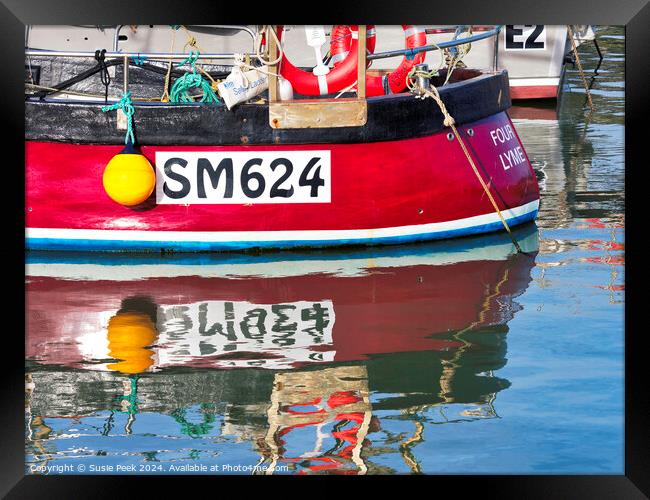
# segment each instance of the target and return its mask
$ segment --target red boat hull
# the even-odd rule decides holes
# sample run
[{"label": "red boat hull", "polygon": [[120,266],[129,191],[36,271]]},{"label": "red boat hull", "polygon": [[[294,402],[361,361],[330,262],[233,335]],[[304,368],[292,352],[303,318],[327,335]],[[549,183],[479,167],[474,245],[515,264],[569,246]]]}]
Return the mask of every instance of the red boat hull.
[{"label": "red boat hull", "polygon": [[[156,152],[263,152],[329,150],[331,155],[331,201],[322,203],[185,204],[157,205],[153,199],[136,209],[117,204],[108,197],[102,186],[102,173],[109,160],[123,148],[118,146],[27,141],[26,146],[26,236],[28,249],[144,250],[211,250],[259,247],[320,246],[350,243],[375,244],[442,238],[499,230],[501,223],[455,138],[446,130],[429,136],[372,143],[258,146],[142,146],[142,152],[154,165]],[[459,132],[504,215],[512,225],[534,219],[538,208],[539,192],[535,175],[507,113],[502,112],[487,118],[460,126]]]}]

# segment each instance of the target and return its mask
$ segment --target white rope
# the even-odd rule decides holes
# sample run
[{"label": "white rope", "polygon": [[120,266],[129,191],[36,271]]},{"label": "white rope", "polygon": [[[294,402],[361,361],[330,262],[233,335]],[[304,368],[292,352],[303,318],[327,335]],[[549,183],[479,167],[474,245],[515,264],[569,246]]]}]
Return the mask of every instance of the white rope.
[{"label": "white rope", "polygon": [[335,97],[336,100],[338,98],[346,92],[350,91],[352,89],[357,85],[357,81],[356,81],[352,83],[352,84],[341,91]]},{"label": "white rope", "polygon": [[[256,43],[256,56],[261,63],[266,66],[272,66],[280,62],[284,55],[281,43],[273,27],[264,25],[258,33]],[[261,53],[261,48],[262,34],[266,34],[267,46],[270,39],[269,33],[272,35],[277,47],[278,51],[278,57],[273,61],[268,61],[264,59]]]}]

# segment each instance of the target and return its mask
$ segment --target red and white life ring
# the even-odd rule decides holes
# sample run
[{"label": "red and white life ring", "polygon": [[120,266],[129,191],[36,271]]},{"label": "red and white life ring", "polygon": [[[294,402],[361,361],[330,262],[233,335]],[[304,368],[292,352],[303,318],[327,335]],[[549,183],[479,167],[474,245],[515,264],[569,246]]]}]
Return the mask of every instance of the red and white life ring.
[{"label": "red and white life ring", "polygon": [[[358,26],[350,26],[351,36],[351,42],[348,49],[350,53],[348,57],[342,62],[333,68],[326,75],[318,76],[314,75],[311,71],[304,71],[294,66],[288,59],[285,54],[280,63],[280,74],[292,84],[294,91],[300,94],[309,96],[324,95],[340,91],[352,85],[357,80],[357,64],[358,56],[357,52],[358,36]],[[277,26],[277,31],[278,39],[281,40],[283,26]]]},{"label": "red and white life ring", "polygon": [[[349,26],[345,25],[335,25],[331,31],[330,40],[330,49],[331,59],[330,61],[335,67],[346,58],[349,52],[349,48],[351,43],[351,35],[352,33]],[[376,42],[376,30],[374,25],[367,25],[366,34],[366,46],[367,52],[371,54],[374,53]]]},{"label": "red and white life ring", "polygon": [[[384,77],[368,75],[366,79],[366,96],[376,96],[402,92],[406,87],[406,78],[414,65],[422,63],[426,57],[426,53],[418,53],[411,61],[404,57],[398,68]],[[347,60],[347,56],[351,50],[349,37],[344,36],[346,26],[335,26],[332,32],[330,48],[333,62],[336,53],[336,63]],[[407,49],[421,47],[426,45],[426,33],[424,29],[414,25],[402,25],[405,35]],[[374,52],[376,37],[374,26],[372,32],[372,47],[370,51],[370,36],[367,40],[367,46],[371,53]],[[366,33],[371,33],[369,25]]]}]

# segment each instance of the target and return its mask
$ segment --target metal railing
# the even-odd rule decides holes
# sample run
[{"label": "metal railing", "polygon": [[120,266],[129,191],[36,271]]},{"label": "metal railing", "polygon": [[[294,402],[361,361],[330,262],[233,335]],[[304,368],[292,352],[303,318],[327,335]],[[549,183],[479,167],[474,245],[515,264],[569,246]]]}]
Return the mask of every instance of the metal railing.
[{"label": "metal railing", "polygon": [[433,51],[441,49],[453,47],[489,38],[498,35],[502,27],[500,25],[491,30],[467,37],[440,43],[435,45],[430,45],[409,49],[403,49],[371,54],[367,56],[367,60],[372,60],[381,59],[399,56],[413,56],[419,53]]},{"label": "metal railing", "polygon": [[[408,56],[412,57],[419,53],[433,51],[457,46],[489,38],[495,36],[494,68],[496,71],[498,44],[498,35],[502,27],[500,25],[491,30],[464,38],[458,38],[447,42],[410,49],[405,49],[389,51],[367,55],[368,60],[382,59],[399,56]],[[117,50],[119,45],[119,31],[125,25],[120,25],[115,29],[114,51],[104,53],[106,58],[118,58],[123,60],[124,70],[124,76],[123,89],[125,93],[128,89],[129,81],[129,59],[172,60],[186,60],[189,54],[182,52],[175,53],[131,52],[124,52]],[[67,51],[34,49],[26,48],[25,53],[26,57],[82,57],[95,58],[95,52],[85,51]],[[201,53],[197,57],[204,60],[230,60],[235,58],[236,53]],[[256,34],[246,26],[204,25],[212,27],[228,29],[238,29],[248,32],[255,41]],[[252,52],[244,55],[255,56]]]},{"label": "metal railing", "polygon": [[[170,59],[177,60],[187,59],[189,53],[162,53],[140,52],[118,52],[113,51],[104,53],[106,58],[122,58],[126,57],[133,58],[140,58],[168,60]],[[95,58],[95,52],[83,51],[62,51],[35,49],[26,49],[25,55],[31,57],[84,57]],[[198,59],[207,59],[226,60],[235,58],[235,53],[202,53],[198,55]],[[247,54],[253,57],[254,54]]]},{"label": "metal railing", "polygon": [[[188,31],[192,31],[191,27],[194,26],[201,27],[205,27],[219,29],[232,29],[248,33],[251,37],[253,44],[255,43],[256,35],[248,26],[240,25],[192,25],[188,27]],[[115,30],[114,36],[113,47],[113,52],[119,52],[119,36],[121,29],[126,25],[118,25]]]},{"label": "metal railing", "polygon": [[[367,55],[368,60],[384,59],[399,56],[413,56],[419,53],[433,51],[457,46],[489,38],[498,35],[503,26],[498,26],[493,29],[468,37],[416,48],[395,50],[371,54]],[[137,58],[144,57],[148,59],[181,60],[188,58],[186,53],[127,52],[116,50],[119,36],[119,30],[123,25],[116,28],[114,50],[105,54],[106,58],[122,58],[126,57]],[[26,56],[36,57],[40,56],[53,57],[84,57],[95,58],[95,52],[85,51],[66,51],[33,49],[27,48],[25,52]],[[202,59],[229,60],[235,57],[236,53],[200,53],[197,58]],[[237,29],[248,32],[254,39],[255,35],[253,31],[244,26],[209,26],[215,27]],[[244,55],[255,56],[252,52]]]},{"label": "metal railing", "polygon": [[[139,58],[173,60],[182,60],[187,58],[188,53],[171,53],[167,52],[163,53],[145,52],[124,52],[119,49],[119,38],[121,29],[127,25],[116,25],[113,39],[113,50],[105,52],[105,57],[110,58],[122,58],[126,57]],[[95,51],[56,50],[38,49],[28,48],[29,26],[26,26],[25,41],[26,46],[25,53],[26,57],[84,57],[95,58]],[[190,32],[192,26],[208,28],[237,30],[245,32],[250,36],[253,43],[253,51],[243,55],[254,56],[254,45],[256,38],[255,32],[247,26],[241,25],[191,25],[188,29]],[[235,53],[203,53],[198,56],[199,59],[229,60],[235,58]]]}]

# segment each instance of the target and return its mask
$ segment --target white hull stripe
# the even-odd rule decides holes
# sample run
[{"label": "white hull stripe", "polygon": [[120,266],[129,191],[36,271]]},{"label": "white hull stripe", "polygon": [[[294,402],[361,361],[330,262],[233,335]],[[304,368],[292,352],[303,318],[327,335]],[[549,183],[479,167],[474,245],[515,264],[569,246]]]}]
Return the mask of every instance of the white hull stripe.
[{"label": "white hull stripe", "polygon": [[[154,241],[177,242],[231,242],[302,241],[371,240],[381,238],[407,236],[451,231],[500,222],[499,216],[494,212],[452,221],[407,226],[367,229],[332,230],[250,231],[192,231],[114,230],[47,228],[26,228],[26,238],[44,239],[133,241],[138,242]],[[506,219],[524,216],[539,209],[539,199],[524,205],[500,211]]]},{"label": "white hull stripe", "polygon": [[558,86],[559,84],[560,78],[556,77],[538,78],[517,78],[509,77],[509,83],[511,87],[526,86]]}]

